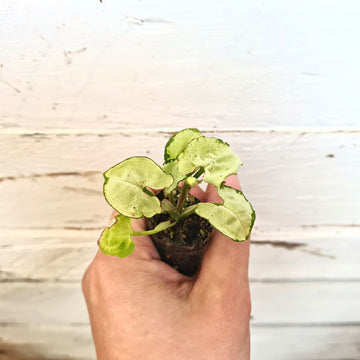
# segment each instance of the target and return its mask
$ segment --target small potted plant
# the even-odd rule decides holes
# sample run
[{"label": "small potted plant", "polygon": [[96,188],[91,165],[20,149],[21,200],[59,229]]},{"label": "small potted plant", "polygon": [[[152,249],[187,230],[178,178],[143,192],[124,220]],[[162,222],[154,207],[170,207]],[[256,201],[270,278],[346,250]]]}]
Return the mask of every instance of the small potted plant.
[{"label": "small potted plant", "polygon": [[[164,157],[165,161],[161,167],[148,157],[138,156],[129,158],[108,169],[104,174],[104,196],[108,203],[119,213],[114,223],[102,232],[99,242],[99,247],[106,254],[121,257],[129,256],[134,249],[133,236],[150,235],[162,259],[185,275],[191,276],[195,274],[201,262],[203,254],[214,228],[235,241],[244,241],[248,239],[255,220],[255,213],[250,203],[241,191],[225,185],[225,180],[229,175],[236,174],[242,162],[230,149],[229,145],[220,139],[203,136],[198,129],[184,129],[171,137],[165,147]],[[191,189],[203,182],[215,186],[223,203],[201,202],[190,194]],[[146,218],[147,231],[134,232],[131,225],[131,218]]]}]

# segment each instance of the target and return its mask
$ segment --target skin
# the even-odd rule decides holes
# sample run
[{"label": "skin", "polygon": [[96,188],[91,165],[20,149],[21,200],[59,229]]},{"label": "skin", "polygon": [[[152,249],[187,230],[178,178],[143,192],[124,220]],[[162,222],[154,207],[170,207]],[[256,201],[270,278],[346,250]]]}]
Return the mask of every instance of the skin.
[{"label": "skin", "polygon": [[[157,252],[148,236],[134,237],[135,249],[130,256],[122,259],[106,255],[99,251],[85,273],[82,282],[84,296],[87,304],[98,360],[138,359],[211,360],[225,359],[230,360],[250,360],[250,340],[249,323],[251,307],[248,276],[249,240],[238,244],[216,231],[206,252],[199,273],[193,278],[186,277],[160,260]],[[193,194],[203,201],[221,202],[214,187],[210,185],[205,193],[199,188],[193,189]],[[133,221],[132,228],[137,231],[145,230],[144,221],[141,219]],[[240,189],[236,175],[227,179],[227,185]]]}]

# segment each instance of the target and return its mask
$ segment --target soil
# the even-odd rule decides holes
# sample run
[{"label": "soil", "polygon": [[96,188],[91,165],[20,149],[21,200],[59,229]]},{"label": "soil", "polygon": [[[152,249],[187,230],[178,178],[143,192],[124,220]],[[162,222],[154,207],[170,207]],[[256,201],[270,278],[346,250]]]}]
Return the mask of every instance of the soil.
[{"label": "soil", "polygon": [[[213,228],[207,220],[194,213],[185,219],[179,222],[174,226],[159,233],[151,235],[152,240],[160,255],[162,260],[170,265],[183,274],[189,276],[194,276],[197,272],[200,266],[202,258],[213,232]],[[161,222],[171,220],[169,214],[159,214],[146,220],[148,230],[152,229]],[[195,204],[198,200],[193,198],[191,202]]]}]

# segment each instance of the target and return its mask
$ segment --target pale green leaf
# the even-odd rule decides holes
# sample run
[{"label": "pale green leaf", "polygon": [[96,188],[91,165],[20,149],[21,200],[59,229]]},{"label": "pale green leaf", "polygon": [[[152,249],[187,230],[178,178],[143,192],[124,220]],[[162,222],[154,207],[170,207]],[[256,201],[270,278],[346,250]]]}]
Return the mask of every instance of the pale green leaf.
[{"label": "pale green leaf", "polygon": [[104,194],[106,199],[111,206],[120,213],[126,216],[136,218],[147,217],[151,217],[161,212],[160,202],[156,196],[152,196],[146,193],[146,187],[154,189],[162,189],[169,186],[173,183],[173,179],[171,175],[166,174],[159,166],[150,159],[146,157],[132,157],[112,167],[104,173],[105,180],[104,187]]},{"label": "pale green leaf", "polygon": [[168,174],[172,176],[173,180],[172,184],[170,186],[166,187],[165,192],[169,193],[177,187],[178,183],[186,178],[186,174],[181,173],[178,166],[178,162],[175,158],[175,160],[171,160],[167,162],[163,165],[163,170]]},{"label": "pale green leaf", "polygon": [[201,132],[197,129],[192,128],[188,128],[178,132],[170,138],[165,147],[164,158],[166,162],[173,159],[176,159],[177,157],[192,140],[202,136]]},{"label": "pale green leaf", "polygon": [[195,211],[198,215],[208,220],[212,226],[225,235],[236,241],[243,241],[248,238],[255,220],[255,213],[249,201],[245,197],[242,192],[227,186],[225,186],[218,190],[219,194],[224,201],[224,204],[206,203],[199,203]]},{"label": "pale green leaf", "polygon": [[245,233],[241,223],[234,213],[229,209],[220,204],[210,203],[199,203],[195,211],[198,215],[208,220],[212,226],[220,231],[220,232],[234,240],[238,241],[245,240]]},{"label": "pale green leaf", "polygon": [[243,227],[247,238],[249,236],[255,221],[255,212],[250,202],[249,202],[241,191],[225,185],[218,190],[219,195],[224,201],[223,205],[229,209],[234,212],[234,213],[240,221]]},{"label": "pale green leaf", "polygon": [[168,213],[176,211],[176,208],[172,202],[167,199],[163,199],[161,202],[161,206],[164,211]]},{"label": "pale green leaf", "polygon": [[106,228],[101,235],[99,242],[99,248],[106,254],[121,257],[125,257],[129,255],[133,252],[135,246],[131,237],[132,230],[131,227],[131,218],[126,217],[120,214],[121,215],[116,216],[116,221],[110,228]]},{"label": "pale green leaf", "polygon": [[197,138],[190,142],[184,150],[178,155],[178,171],[182,174],[188,174],[202,167],[205,171],[204,180],[208,183],[219,187],[228,176],[237,173],[239,167],[242,163],[240,159],[230,150],[229,145],[219,139],[204,137],[203,136]]}]

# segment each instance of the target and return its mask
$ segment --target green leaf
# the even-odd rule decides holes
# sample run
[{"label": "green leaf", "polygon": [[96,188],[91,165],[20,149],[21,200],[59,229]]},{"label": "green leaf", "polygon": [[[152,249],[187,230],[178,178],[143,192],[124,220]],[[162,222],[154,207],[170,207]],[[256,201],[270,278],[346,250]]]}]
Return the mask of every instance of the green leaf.
[{"label": "green leaf", "polygon": [[104,253],[109,255],[121,257],[125,257],[129,255],[133,252],[135,246],[131,237],[132,230],[131,227],[131,218],[126,217],[120,214],[116,216],[116,221],[110,228],[106,228],[101,235],[99,242],[99,247]]},{"label": "green leaf", "polygon": [[164,211],[168,213],[175,212],[176,210],[176,208],[172,202],[167,199],[163,199],[161,202],[161,206]]},{"label": "green leaf", "polygon": [[178,162],[175,158],[175,160],[171,160],[167,162],[163,165],[163,170],[168,174],[172,176],[173,180],[172,184],[170,186],[166,187],[165,192],[169,194],[172,190],[176,189],[178,183],[186,178],[186,174],[181,173],[178,166]]},{"label": "green leaf", "polygon": [[161,189],[170,186],[173,182],[172,176],[167,174],[155,163],[150,159],[146,157],[132,157],[112,167],[104,173],[105,180],[104,187],[104,194],[107,201],[112,207],[120,213],[126,216],[136,218],[147,217],[151,217],[161,212],[160,202],[157,197],[146,194],[146,187],[157,189]]},{"label": "green leaf", "polygon": [[255,221],[256,215],[254,210],[250,202],[249,202],[241,191],[225,185],[217,190],[220,196],[224,201],[223,205],[233,211],[234,213],[240,221],[243,227],[245,235],[245,238],[248,238],[250,234]]},{"label": "green leaf", "polygon": [[173,159],[176,159],[177,157],[192,140],[202,136],[201,132],[197,129],[192,128],[188,128],[181,131],[172,136],[167,143],[165,147],[164,158],[166,162]]},{"label": "green leaf", "polygon": [[117,256],[122,258],[129,255],[134,251],[135,245],[132,239],[132,236],[149,235],[155,234],[169,228],[173,227],[177,222],[166,221],[158,224],[155,228],[151,230],[138,232],[134,232],[131,227],[131,218],[130,218],[120,214],[116,216],[116,222],[110,227],[106,228],[101,235],[99,242],[99,247],[103,253],[108,255]]},{"label": "green leaf", "polygon": [[161,206],[164,212],[171,216],[172,219],[177,220],[179,215],[176,209],[176,207],[172,202],[167,199],[163,199],[161,202]]},{"label": "green leaf", "polygon": [[199,137],[189,143],[182,153],[179,154],[178,159],[179,172],[185,174],[191,173],[198,168],[203,167],[205,171],[204,180],[208,183],[219,187],[228,176],[237,173],[239,166],[243,164],[240,159],[230,149],[228,144],[219,139],[204,137]]},{"label": "green leaf", "polygon": [[207,203],[198,203],[195,211],[198,215],[208,220],[210,224],[222,233],[235,241],[245,241],[249,236],[255,220],[255,213],[249,201],[245,197],[242,192],[233,188],[225,186],[217,190],[224,202],[223,204]]}]

